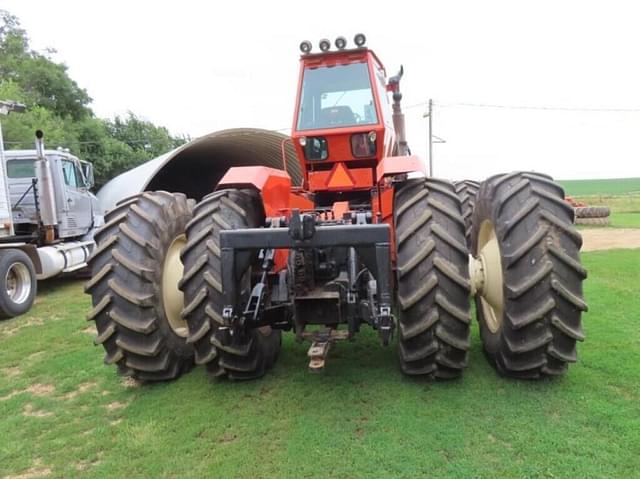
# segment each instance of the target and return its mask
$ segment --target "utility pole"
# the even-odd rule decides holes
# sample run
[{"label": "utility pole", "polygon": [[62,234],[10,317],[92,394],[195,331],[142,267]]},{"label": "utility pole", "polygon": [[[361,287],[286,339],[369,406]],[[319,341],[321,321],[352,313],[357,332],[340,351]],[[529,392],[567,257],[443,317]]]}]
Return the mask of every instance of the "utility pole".
[{"label": "utility pole", "polygon": [[428,105],[428,110],[423,114],[423,118],[428,118],[427,129],[428,127],[427,136],[427,147],[428,151],[429,171],[429,177],[433,177],[433,143],[446,143],[445,140],[433,134],[433,125],[432,121],[433,115],[433,100],[429,98]]}]

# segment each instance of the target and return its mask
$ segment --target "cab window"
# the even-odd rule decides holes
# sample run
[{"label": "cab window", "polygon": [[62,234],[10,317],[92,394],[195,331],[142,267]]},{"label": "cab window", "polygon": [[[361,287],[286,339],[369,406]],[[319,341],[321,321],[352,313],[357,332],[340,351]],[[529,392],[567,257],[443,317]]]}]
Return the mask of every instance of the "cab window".
[{"label": "cab window", "polygon": [[386,89],[386,85],[385,78],[383,73],[380,69],[376,68],[376,78],[377,80],[376,85],[378,89],[378,93],[380,100],[381,107],[383,111],[384,122],[387,124],[391,124],[392,116],[392,110],[388,94]]},{"label": "cab window", "polygon": [[367,63],[355,63],[357,64],[339,65],[330,67],[306,68],[304,72],[297,126],[297,130],[304,130],[347,127],[351,126],[376,124],[378,120],[374,104],[372,88]]},{"label": "cab window", "polygon": [[61,160],[64,181],[66,185],[74,188],[78,188],[82,186],[81,177],[74,162],[69,160]]}]

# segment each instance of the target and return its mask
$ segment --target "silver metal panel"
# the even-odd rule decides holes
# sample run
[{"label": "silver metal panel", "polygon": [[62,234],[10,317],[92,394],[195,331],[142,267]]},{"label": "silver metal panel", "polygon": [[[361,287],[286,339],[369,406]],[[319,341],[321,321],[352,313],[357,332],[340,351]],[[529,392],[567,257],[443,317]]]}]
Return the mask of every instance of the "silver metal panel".
[{"label": "silver metal panel", "polygon": [[147,190],[162,190],[185,193],[189,197],[198,200],[208,193],[214,190],[217,183],[230,167],[237,166],[263,165],[283,170],[282,145],[285,140],[286,168],[292,179],[294,185],[300,185],[301,181],[300,167],[293,147],[287,136],[273,131],[245,128],[217,131],[194,140],[176,149],[122,174],[108,182],[97,194],[103,210],[107,211],[113,208],[118,201]]}]

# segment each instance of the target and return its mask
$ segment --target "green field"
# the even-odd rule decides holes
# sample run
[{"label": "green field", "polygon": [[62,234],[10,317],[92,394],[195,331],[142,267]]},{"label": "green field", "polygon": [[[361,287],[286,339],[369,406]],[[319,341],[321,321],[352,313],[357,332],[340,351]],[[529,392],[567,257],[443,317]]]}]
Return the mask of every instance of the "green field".
[{"label": "green field", "polygon": [[223,478],[428,477],[553,477],[636,477],[640,468],[640,329],[637,323],[640,249],[583,254],[589,273],[585,294],[591,308],[584,321],[588,340],[579,347],[579,360],[566,377],[551,381],[529,382],[502,379],[485,363],[478,336],[474,335],[469,367],[461,381],[432,383],[410,380],[399,373],[394,348],[382,349],[373,333],[362,333],[353,344],[341,344],[331,351],[325,375],[307,373],[306,348],[287,335],[279,363],[264,379],[247,383],[208,380],[201,367],[169,384],[141,386],[116,376],[114,368],[102,365],[102,349],[92,346],[90,326],[83,318],[90,304],[79,282],[61,281],[45,284],[31,313],[0,324],[0,476],[26,474],[21,477],[219,477]]},{"label": "green field", "polygon": [[602,195],[607,196],[629,194],[640,194],[640,178],[621,178],[617,179],[605,179],[583,180],[559,180],[558,182],[564,187],[567,194],[573,196],[595,196]]}]

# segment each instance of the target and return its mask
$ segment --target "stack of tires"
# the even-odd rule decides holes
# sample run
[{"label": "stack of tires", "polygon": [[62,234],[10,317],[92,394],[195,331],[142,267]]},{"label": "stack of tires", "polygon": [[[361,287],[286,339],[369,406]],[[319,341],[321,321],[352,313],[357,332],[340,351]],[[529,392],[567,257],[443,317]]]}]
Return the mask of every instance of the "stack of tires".
[{"label": "stack of tires", "polygon": [[575,224],[583,225],[602,226],[607,226],[610,222],[610,209],[605,206],[586,206],[582,207],[574,207],[575,215]]}]

